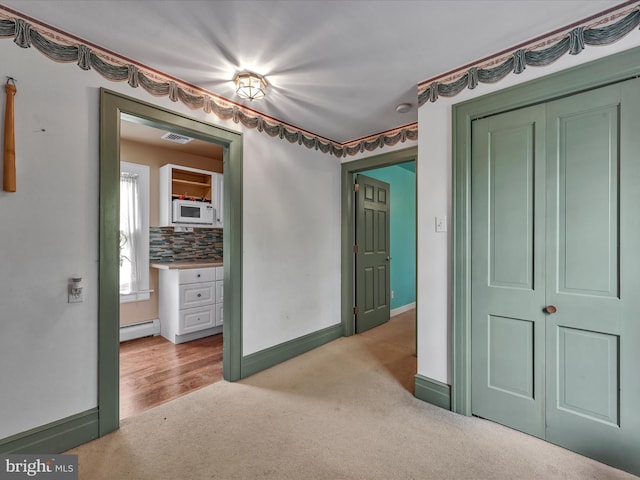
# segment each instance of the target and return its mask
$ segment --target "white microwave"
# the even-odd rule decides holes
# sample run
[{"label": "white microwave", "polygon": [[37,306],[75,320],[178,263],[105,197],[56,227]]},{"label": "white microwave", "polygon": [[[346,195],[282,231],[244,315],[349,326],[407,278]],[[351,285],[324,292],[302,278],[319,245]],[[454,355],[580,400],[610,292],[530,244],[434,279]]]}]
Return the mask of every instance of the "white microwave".
[{"label": "white microwave", "polygon": [[198,201],[177,199],[173,200],[172,219],[173,223],[195,224],[212,225],[214,224],[215,211],[214,207],[209,203]]}]

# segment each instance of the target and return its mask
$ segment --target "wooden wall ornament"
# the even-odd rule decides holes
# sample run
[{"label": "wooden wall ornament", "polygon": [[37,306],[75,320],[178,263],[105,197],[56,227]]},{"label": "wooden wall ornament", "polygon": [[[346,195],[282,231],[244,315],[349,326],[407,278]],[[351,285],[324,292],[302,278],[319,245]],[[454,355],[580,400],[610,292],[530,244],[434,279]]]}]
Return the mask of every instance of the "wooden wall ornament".
[{"label": "wooden wall ornament", "polygon": [[14,98],[17,91],[14,79],[9,77],[5,85],[6,95],[4,135],[3,172],[3,190],[9,192],[16,192],[16,176],[15,153],[15,136],[14,113]]}]

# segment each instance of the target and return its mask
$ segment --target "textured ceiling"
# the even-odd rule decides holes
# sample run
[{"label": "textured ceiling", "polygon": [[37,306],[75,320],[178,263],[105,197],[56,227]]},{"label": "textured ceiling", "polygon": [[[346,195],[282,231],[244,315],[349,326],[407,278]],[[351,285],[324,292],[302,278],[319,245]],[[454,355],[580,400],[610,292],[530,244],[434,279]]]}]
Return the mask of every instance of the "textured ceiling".
[{"label": "textured ceiling", "polygon": [[[378,0],[287,0],[216,0],[4,0],[3,5],[102,47],[239,103],[248,105],[255,110],[313,133],[341,143],[385,131],[417,121],[416,99],[418,83],[474,61],[624,3],[610,0]],[[270,83],[266,99],[252,102],[235,98],[231,82],[234,72],[247,69],[266,75]],[[413,103],[414,109],[401,115],[395,111],[396,105],[403,102]]]}]

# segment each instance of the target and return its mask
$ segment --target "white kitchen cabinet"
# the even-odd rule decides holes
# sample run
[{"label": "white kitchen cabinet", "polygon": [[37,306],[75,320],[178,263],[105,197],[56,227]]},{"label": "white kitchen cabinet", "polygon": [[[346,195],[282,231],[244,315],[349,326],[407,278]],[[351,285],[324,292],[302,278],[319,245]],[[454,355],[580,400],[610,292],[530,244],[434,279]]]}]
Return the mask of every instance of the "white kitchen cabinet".
[{"label": "white kitchen cabinet", "polygon": [[[160,209],[159,214],[160,226],[178,226],[204,228],[223,228],[223,196],[222,192],[223,182],[223,174],[192,168],[168,164],[160,167],[159,172],[160,183],[159,187],[160,203]],[[210,203],[215,210],[214,221],[212,225],[174,223],[172,218],[173,200],[180,198]]]},{"label": "white kitchen cabinet", "polygon": [[222,294],[223,284],[223,267],[208,267],[206,268],[180,269],[160,269],[159,274],[159,311],[161,335],[176,344],[222,332],[222,326],[223,298]]},{"label": "white kitchen cabinet", "polygon": [[217,193],[218,197],[217,199],[216,216],[216,220],[214,226],[217,228],[223,228],[224,209],[223,180],[224,179],[223,174],[215,174],[217,179]]},{"label": "white kitchen cabinet", "polygon": [[223,309],[224,299],[223,295],[224,281],[224,272],[223,267],[216,267],[216,290],[215,294],[216,302],[216,325],[223,325]]},{"label": "white kitchen cabinet", "polygon": [[223,303],[218,303],[215,305],[216,309],[216,318],[217,324],[221,326],[222,325],[224,320],[223,309]]}]

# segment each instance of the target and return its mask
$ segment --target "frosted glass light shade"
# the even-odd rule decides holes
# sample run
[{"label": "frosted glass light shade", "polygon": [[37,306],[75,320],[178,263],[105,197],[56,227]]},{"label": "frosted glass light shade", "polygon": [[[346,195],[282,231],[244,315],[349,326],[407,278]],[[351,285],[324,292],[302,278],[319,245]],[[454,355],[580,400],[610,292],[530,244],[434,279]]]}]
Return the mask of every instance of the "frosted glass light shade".
[{"label": "frosted glass light shade", "polygon": [[263,76],[250,72],[243,72],[235,74],[234,82],[236,86],[236,93],[239,97],[251,100],[257,100],[264,97],[268,83]]}]

